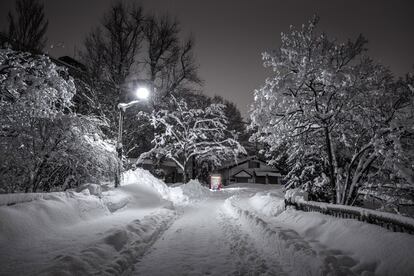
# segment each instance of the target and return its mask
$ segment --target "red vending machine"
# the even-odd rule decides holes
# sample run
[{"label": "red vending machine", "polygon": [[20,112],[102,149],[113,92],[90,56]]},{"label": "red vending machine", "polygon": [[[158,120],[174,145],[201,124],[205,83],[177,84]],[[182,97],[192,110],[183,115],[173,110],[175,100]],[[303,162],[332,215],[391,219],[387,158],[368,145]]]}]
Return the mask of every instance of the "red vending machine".
[{"label": "red vending machine", "polygon": [[210,175],[210,189],[213,190],[220,190],[222,187],[222,178],[220,174],[214,174]]}]

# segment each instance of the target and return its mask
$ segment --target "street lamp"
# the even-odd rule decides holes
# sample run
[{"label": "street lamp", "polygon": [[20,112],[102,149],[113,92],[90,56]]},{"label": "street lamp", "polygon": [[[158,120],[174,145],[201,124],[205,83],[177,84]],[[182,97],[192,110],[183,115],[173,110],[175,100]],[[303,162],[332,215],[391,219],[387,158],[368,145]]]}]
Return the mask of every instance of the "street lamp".
[{"label": "street lamp", "polygon": [[118,155],[119,160],[120,158],[120,167],[119,165],[116,172],[115,183],[115,187],[118,187],[120,184],[122,165],[123,145],[122,141],[123,125],[124,115],[126,110],[130,107],[148,98],[150,93],[149,89],[145,87],[138,87],[138,88],[135,92],[135,96],[140,100],[134,100],[128,103],[119,103],[117,107],[119,112],[118,135],[116,148]]}]

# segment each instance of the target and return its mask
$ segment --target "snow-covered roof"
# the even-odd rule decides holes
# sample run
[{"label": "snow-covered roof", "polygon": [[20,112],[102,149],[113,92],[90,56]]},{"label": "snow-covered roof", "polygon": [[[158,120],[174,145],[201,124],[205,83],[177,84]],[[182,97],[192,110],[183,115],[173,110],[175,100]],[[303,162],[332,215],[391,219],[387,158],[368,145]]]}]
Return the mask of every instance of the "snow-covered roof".
[{"label": "snow-covered roof", "polygon": [[249,173],[244,170],[242,170],[237,173],[232,176],[234,177],[246,177],[250,178],[251,176]]},{"label": "snow-covered roof", "polygon": [[223,166],[219,168],[219,170],[228,168],[232,167],[237,166],[251,160],[256,160],[265,164],[267,163],[264,160],[258,159],[256,155],[251,155],[253,156],[248,156],[244,158],[238,159],[235,161],[233,161],[223,165]]},{"label": "snow-covered roof", "polygon": [[283,176],[279,173],[269,172],[267,175],[270,176],[279,177]]},{"label": "snow-covered roof", "polygon": [[256,171],[254,172],[256,176],[269,176],[280,177],[281,175],[281,174],[276,172],[262,171]]}]

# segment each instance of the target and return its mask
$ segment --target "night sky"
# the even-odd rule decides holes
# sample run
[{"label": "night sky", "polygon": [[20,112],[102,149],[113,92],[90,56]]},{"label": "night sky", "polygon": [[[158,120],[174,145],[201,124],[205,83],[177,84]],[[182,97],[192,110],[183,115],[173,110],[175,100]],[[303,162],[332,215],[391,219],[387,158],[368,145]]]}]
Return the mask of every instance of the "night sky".
[{"label": "night sky", "polygon": [[[354,38],[361,32],[369,39],[369,54],[391,68],[395,75],[400,76],[408,72],[413,72],[414,58],[414,0],[402,1],[398,0],[386,1],[362,0],[346,1],[312,1],[230,0],[211,0],[207,1],[189,0],[145,0],[136,2],[142,4],[145,10],[160,14],[169,13],[180,21],[184,36],[193,35],[196,41],[195,55],[200,66],[199,73],[204,82],[204,92],[209,95],[220,95],[236,103],[245,116],[253,95],[252,91],[260,86],[269,73],[262,67],[261,52],[277,48],[280,42],[280,32],[288,30],[290,24],[298,26],[305,22],[316,12],[321,18],[320,29],[339,39]],[[45,0],[45,13],[49,20],[48,39],[49,53],[56,57],[67,55],[73,56],[75,47],[79,48],[86,34],[97,25],[110,4],[111,0]],[[0,30],[6,30],[6,16],[8,11],[13,8],[13,0],[0,0]],[[60,45],[52,49],[49,45]]]}]

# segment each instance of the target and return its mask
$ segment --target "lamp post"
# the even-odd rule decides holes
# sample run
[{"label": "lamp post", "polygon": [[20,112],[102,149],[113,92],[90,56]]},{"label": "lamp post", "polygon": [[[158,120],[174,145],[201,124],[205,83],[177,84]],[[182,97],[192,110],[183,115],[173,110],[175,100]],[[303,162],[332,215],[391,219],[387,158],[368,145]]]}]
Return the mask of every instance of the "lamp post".
[{"label": "lamp post", "polygon": [[123,168],[122,158],[123,154],[123,144],[122,140],[123,128],[123,123],[125,111],[130,107],[135,105],[136,104],[142,102],[140,101],[145,100],[149,97],[150,91],[145,87],[139,87],[136,91],[135,95],[140,100],[135,100],[128,103],[119,103],[117,107],[119,112],[118,119],[119,120],[118,125],[118,135],[116,147],[117,152],[120,163],[116,170],[115,181],[115,187],[118,187],[120,185],[122,168]]}]

